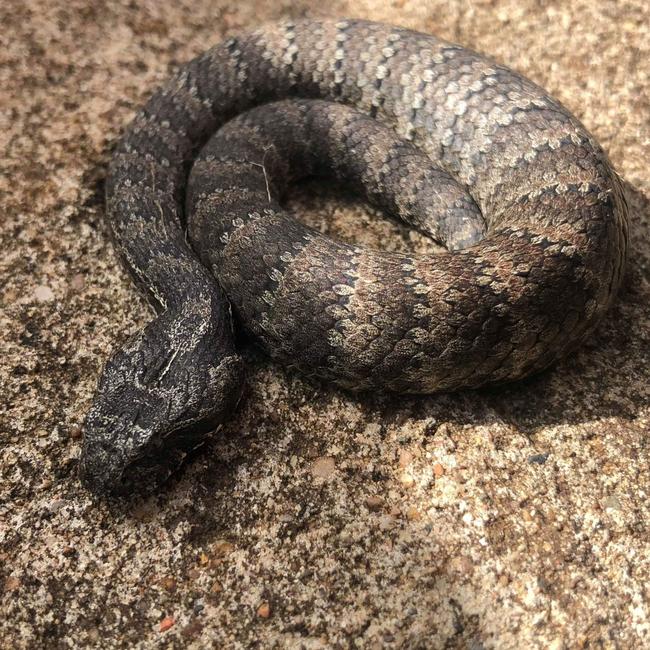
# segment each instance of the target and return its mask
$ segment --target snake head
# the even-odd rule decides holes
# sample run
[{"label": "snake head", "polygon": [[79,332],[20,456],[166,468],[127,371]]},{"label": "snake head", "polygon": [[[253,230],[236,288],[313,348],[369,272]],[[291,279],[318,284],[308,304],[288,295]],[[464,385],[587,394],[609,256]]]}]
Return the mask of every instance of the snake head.
[{"label": "snake head", "polygon": [[95,397],[84,424],[84,438],[79,470],[81,481],[96,494],[145,492],[159,485],[183,460],[188,453],[203,443],[208,433],[218,428],[236,406],[241,394],[243,382],[243,365],[233,346],[230,328],[197,315],[174,317],[165,312],[128,340],[107,362],[102,372]]}]

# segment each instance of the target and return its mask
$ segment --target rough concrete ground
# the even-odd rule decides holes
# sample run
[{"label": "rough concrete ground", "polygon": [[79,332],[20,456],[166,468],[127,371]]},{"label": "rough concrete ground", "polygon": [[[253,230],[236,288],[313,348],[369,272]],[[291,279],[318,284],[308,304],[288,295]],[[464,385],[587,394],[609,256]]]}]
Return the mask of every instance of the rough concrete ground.
[{"label": "rough concrete ground", "polygon": [[[154,1],[25,0],[0,5],[0,220],[0,386],[0,647],[451,647],[488,648],[650,647],[649,369],[650,311],[650,6],[643,0],[539,0],[296,2]],[[104,231],[101,185],[110,144],[153,87],[178,65],[226,34],[273,18],[324,14],[381,19],[432,32],[490,54],[544,85],[574,111],[601,141],[627,183],[633,222],[630,266],[621,298],[595,336],[578,353],[540,377],[505,388],[423,398],[354,397],[305,382],[251,352],[248,399],[222,434],[157,495],[118,506],[93,500],[75,480],[81,424],[101,364],[111,349],[150,317],[114,256]],[[313,184],[291,201],[310,223],[344,237],[387,246],[428,246],[386,223],[351,198]]]}]

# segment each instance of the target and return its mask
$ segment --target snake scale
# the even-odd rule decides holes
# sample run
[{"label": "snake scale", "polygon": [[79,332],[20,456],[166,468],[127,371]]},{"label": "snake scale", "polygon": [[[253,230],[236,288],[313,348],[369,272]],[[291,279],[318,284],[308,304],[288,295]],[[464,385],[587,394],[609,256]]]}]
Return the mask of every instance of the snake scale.
[{"label": "snake scale", "polygon": [[[155,486],[232,413],[242,393],[243,366],[233,341],[233,318],[272,356],[305,373],[348,389],[430,393],[514,380],[542,370],[579,344],[600,320],[620,285],[627,250],[627,208],[619,179],[600,146],[574,116],[533,82],[483,56],[430,35],[362,20],[304,21],[274,24],[228,39],[183,66],[140,110],[114,150],[106,183],[107,221],[118,253],[157,311],[157,316],[106,362],[85,425],[79,475],[97,494]],[[369,200],[447,246],[444,254],[423,256],[381,251],[331,240],[291,218],[278,203],[289,181],[321,172],[350,183]]]}]

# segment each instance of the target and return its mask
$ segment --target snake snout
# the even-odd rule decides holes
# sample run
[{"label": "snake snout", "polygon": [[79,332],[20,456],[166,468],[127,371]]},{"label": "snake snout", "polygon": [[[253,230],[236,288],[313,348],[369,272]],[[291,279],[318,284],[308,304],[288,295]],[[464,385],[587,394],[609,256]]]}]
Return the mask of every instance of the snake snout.
[{"label": "snake snout", "polygon": [[119,490],[122,481],[123,463],[119,454],[110,446],[100,442],[95,446],[85,444],[79,464],[78,473],[79,478],[84,485],[94,493],[99,495],[113,493]]}]

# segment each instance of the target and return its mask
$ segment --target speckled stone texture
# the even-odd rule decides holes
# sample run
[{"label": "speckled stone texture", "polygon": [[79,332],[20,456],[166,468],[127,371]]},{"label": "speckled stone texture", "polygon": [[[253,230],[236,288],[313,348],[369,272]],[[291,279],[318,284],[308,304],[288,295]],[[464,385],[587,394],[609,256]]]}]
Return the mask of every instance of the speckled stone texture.
[{"label": "speckled stone texture", "polygon": [[[522,1],[266,2],[110,2],[30,0],[0,6],[0,192],[2,211],[0,274],[0,647],[454,647],[487,648],[642,647],[650,645],[649,399],[650,395],[650,8],[644,0],[553,2]],[[430,32],[490,54],[541,84],[568,106],[600,140],[624,179],[631,210],[631,259],[620,299],[596,334],[578,353],[538,378],[504,388],[423,398],[353,397],[287,373],[250,348],[244,351],[250,370],[246,401],[223,432],[155,496],[115,504],[93,500],[75,479],[81,428],[101,364],[111,349],[150,316],[115,257],[103,227],[103,180],[111,143],[148,95],[177,66],[227,34],[271,19],[304,16],[348,15],[395,23]],[[332,184],[313,182],[294,192],[291,203],[308,223],[345,239],[401,250],[432,250],[430,243],[390,223]]]}]

